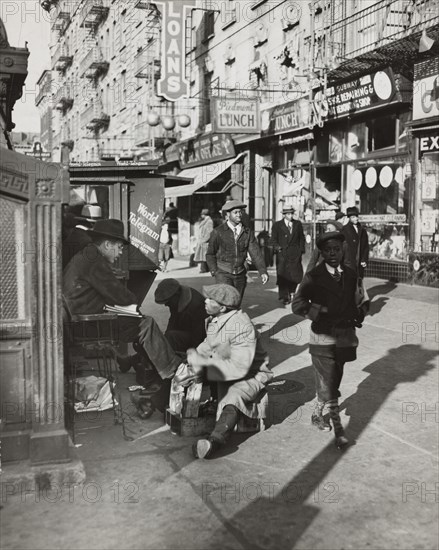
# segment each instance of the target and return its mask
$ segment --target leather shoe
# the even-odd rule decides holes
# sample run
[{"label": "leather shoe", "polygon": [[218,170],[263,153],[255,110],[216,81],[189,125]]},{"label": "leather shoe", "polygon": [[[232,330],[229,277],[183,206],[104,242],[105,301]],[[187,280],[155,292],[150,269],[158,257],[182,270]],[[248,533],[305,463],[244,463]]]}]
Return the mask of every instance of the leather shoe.
[{"label": "leather shoe", "polygon": [[217,450],[220,448],[220,444],[212,438],[208,437],[209,438],[201,439],[194,443],[192,447],[192,451],[195,458],[202,458],[200,459],[208,458]]},{"label": "leather shoe", "polygon": [[311,418],[311,421],[312,425],[316,426],[319,430],[326,431],[330,432],[332,428],[329,422],[329,420],[322,415],[313,414]]},{"label": "leather shoe", "polygon": [[125,373],[126,373],[132,368],[130,367],[134,367],[137,362],[137,355],[138,354],[127,357],[117,357],[117,361],[120,372]]}]

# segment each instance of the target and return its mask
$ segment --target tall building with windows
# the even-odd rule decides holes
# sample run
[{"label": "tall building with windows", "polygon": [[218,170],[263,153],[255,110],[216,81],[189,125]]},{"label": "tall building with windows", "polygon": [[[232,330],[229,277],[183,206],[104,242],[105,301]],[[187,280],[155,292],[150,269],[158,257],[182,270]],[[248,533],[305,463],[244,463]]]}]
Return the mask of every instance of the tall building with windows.
[{"label": "tall building with windows", "polygon": [[[55,0],[41,3],[49,11],[51,20],[51,69],[50,98],[52,109],[52,148],[55,158],[60,158],[63,150],[68,149],[70,161],[97,161],[103,159],[125,157],[149,159],[159,156],[164,148],[189,131],[178,124],[178,116],[188,113],[188,101],[180,104],[171,103],[156,95],[156,83],[160,75],[160,21],[158,11],[147,2],[112,0]],[[42,77],[37,102],[49,94],[45,91],[46,79]],[[42,108],[41,119],[47,114],[46,103],[38,103]],[[153,114],[158,114],[162,123],[154,126]]]}]

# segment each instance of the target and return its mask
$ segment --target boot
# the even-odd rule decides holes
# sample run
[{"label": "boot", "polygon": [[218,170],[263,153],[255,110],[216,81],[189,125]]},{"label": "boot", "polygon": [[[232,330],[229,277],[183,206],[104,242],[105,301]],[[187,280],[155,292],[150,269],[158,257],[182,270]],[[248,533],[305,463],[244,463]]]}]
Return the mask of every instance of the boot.
[{"label": "boot", "polygon": [[338,449],[342,449],[347,446],[349,442],[345,435],[344,429],[341,423],[339,412],[339,408],[338,399],[334,399],[327,402],[327,406],[329,411],[330,418],[332,422],[334,428],[335,438],[335,443]]},{"label": "boot", "polygon": [[312,425],[316,426],[320,430],[329,432],[332,428],[326,415],[323,417],[323,410],[326,402],[317,401],[314,411],[311,418]]}]

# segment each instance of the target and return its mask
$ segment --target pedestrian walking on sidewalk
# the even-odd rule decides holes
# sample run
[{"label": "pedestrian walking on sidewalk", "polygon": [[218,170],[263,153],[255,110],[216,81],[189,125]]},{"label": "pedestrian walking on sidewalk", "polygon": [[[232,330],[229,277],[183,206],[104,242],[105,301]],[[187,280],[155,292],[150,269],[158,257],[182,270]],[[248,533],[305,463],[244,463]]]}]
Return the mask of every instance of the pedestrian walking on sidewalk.
[{"label": "pedestrian walking on sidewalk", "polygon": [[334,430],[337,448],[344,448],[348,443],[339,415],[339,406],[340,388],[345,363],[355,361],[358,342],[355,328],[361,326],[365,314],[364,310],[357,307],[356,301],[357,275],[350,269],[341,265],[343,250],[342,246],[345,238],[341,232],[330,232],[320,236],[317,243],[324,261],[304,276],[292,303],[293,312],[311,319],[309,350],[312,358],[316,384],[317,403],[311,420],[313,425],[324,431],[331,431],[330,421],[323,413],[326,404]]},{"label": "pedestrian walking on sidewalk", "polygon": [[204,208],[201,212],[200,223],[199,223],[197,244],[195,250],[194,257],[194,261],[200,264],[200,273],[205,273],[209,272],[206,260],[206,255],[210,236],[213,230],[213,221],[209,214],[209,210]]},{"label": "pedestrian walking on sidewalk", "polygon": [[257,241],[252,230],[242,224],[242,215],[246,205],[237,200],[226,201],[222,208],[226,216],[226,221],[212,231],[206,256],[207,263],[210,271],[218,284],[228,284],[236,288],[239,292],[242,300],[247,282],[246,265],[247,253],[251,259],[259,273],[263,284],[267,283],[269,279],[263,257]]},{"label": "pedestrian walking on sidewalk", "polygon": [[172,252],[172,236],[169,227],[171,222],[170,218],[165,217],[163,220],[160,235],[159,251],[158,258],[161,270],[166,273],[167,269],[167,266],[170,258],[173,257]]},{"label": "pedestrian walking on sidewalk", "polygon": [[283,220],[274,223],[272,228],[271,243],[276,254],[276,263],[278,294],[279,300],[286,305],[291,303],[291,298],[303,276],[302,257],[305,251],[305,239],[302,225],[300,221],[293,219],[294,207],[285,207],[282,212],[284,217]]},{"label": "pedestrian walking on sidewalk", "polygon": [[358,222],[359,212],[358,207],[348,207],[346,213],[349,220],[347,224],[343,226],[342,231],[345,236],[347,247],[347,252],[344,261],[345,265],[355,271],[358,277],[363,278],[365,269],[366,269],[369,258],[369,244],[367,230]]}]

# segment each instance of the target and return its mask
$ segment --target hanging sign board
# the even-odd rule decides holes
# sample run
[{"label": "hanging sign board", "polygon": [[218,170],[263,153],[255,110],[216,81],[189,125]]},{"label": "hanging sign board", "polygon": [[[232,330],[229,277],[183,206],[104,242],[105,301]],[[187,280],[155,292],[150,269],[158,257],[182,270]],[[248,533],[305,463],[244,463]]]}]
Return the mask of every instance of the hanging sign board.
[{"label": "hanging sign board", "polygon": [[308,99],[301,99],[286,103],[267,110],[262,111],[261,118],[261,132],[262,136],[275,135],[302,129],[309,127],[310,122],[310,109]]},{"label": "hanging sign board", "polygon": [[203,165],[234,157],[235,150],[233,141],[229,134],[219,134],[213,133],[211,134],[205,134],[195,138],[177,144],[179,160],[181,168],[185,168]]},{"label": "hanging sign board", "polygon": [[390,67],[386,69],[369,74],[348,82],[327,88],[325,97],[328,108],[327,118],[331,119],[344,117],[373,108],[389,104],[400,100],[396,87],[393,73]]},{"label": "hanging sign board", "polygon": [[185,44],[187,20],[191,17],[191,10],[195,5],[195,0],[180,0],[170,1],[163,2],[154,2],[162,14],[161,31],[161,36],[162,40],[161,47],[161,77],[158,81],[157,86],[157,94],[163,97],[169,101],[174,102],[181,98],[189,96],[189,83],[186,78],[185,70],[186,52]]},{"label": "hanging sign board", "polygon": [[418,120],[428,118],[439,117],[439,58],[434,59],[422,62],[415,65],[414,70],[413,103],[413,120]]},{"label": "hanging sign board", "polygon": [[242,99],[231,97],[212,97],[211,102],[212,128],[214,132],[233,133],[248,133],[252,134],[260,132],[259,99]]},{"label": "hanging sign board", "polygon": [[[130,193],[128,223],[129,225],[128,232],[130,244],[144,256],[151,260],[154,264],[158,265],[158,255],[160,240],[160,235],[163,211],[164,193],[164,178],[132,178],[133,185],[130,189]],[[130,261],[132,255],[130,252]]]}]

